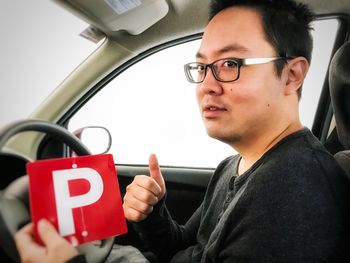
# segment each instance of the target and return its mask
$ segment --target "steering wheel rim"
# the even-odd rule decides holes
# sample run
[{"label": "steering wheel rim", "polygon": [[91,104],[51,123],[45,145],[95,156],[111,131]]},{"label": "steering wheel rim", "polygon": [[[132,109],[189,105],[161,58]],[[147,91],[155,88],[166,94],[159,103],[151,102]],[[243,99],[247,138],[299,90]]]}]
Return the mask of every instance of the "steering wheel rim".
[{"label": "steering wheel rim", "polygon": [[[14,235],[22,226],[30,221],[29,209],[27,205],[28,193],[28,176],[26,175],[15,180],[0,193],[0,244],[4,249],[8,256],[18,263],[20,259],[14,240]],[[56,124],[42,120],[22,120],[14,122],[0,130],[0,152],[11,137],[21,132],[28,131],[34,131],[43,133],[51,136],[70,147],[77,155],[82,156],[91,154],[89,150],[85,147],[79,139],[64,128]],[[101,262],[106,259],[112,248],[114,242],[114,238],[102,239],[100,244],[95,243],[89,243],[83,244],[77,247],[78,251],[86,256],[87,262],[92,263]]]}]

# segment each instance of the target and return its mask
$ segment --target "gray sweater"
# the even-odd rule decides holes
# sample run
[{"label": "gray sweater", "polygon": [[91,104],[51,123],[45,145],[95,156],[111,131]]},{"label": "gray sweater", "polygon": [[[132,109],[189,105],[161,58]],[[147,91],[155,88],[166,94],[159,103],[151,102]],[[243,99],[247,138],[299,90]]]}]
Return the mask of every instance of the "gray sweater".
[{"label": "gray sweater", "polygon": [[163,200],[155,208],[152,214],[145,220],[135,225],[141,237],[158,257],[160,262],[300,262],[349,262],[349,232],[350,192],[349,183],[332,157],[308,129],[303,129],[285,138],[266,153],[244,174],[236,177],[240,155],[229,157],[219,165],[209,183],[205,197],[201,205],[185,225],[181,226],[172,220]]}]

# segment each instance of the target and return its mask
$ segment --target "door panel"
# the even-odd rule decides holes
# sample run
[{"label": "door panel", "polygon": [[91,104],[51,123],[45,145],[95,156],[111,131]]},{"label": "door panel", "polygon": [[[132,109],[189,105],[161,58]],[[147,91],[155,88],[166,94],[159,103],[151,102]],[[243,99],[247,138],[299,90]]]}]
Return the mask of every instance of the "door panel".
[{"label": "door panel", "polygon": [[[174,220],[175,220],[180,224],[184,224],[194,212],[202,202],[209,180],[214,171],[213,169],[200,169],[165,167],[161,167],[161,170],[166,183],[167,191],[166,204],[168,209]],[[139,175],[142,174],[147,175],[149,174],[148,167],[144,166],[133,166],[117,165],[116,169],[117,169],[118,178],[122,196],[124,196],[127,185],[131,183],[135,175]],[[116,238],[116,243],[132,245],[139,248],[143,252],[145,249],[137,234],[134,230],[132,224],[128,223],[128,234]]]}]

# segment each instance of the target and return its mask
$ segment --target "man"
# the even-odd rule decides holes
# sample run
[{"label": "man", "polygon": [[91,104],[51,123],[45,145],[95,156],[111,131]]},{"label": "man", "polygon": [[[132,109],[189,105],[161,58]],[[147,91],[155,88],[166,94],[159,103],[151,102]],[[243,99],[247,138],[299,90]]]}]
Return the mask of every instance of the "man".
[{"label": "man", "polygon": [[[289,1],[221,1],[214,2],[212,9],[213,16],[205,30],[196,63],[187,64],[185,68],[189,81],[198,83],[196,91],[198,103],[207,132],[212,137],[232,146],[240,154],[222,161],[213,176],[202,204],[185,226],[179,226],[172,221],[164,205],[165,186],[155,160],[151,156],[150,165],[151,177],[137,177],[128,188],[124,201],[124,210],[128,220],[138,222],[138,229],[145,241],[163,262],[225,262],[247,261],[252,262],[307,262],[335,260],[343,256],[342,245],[346,244],[345,210],[339,205],[345,200],[349,200],[341,183],[346,181],[332,157],[299,121],[298,106],[301,87],[310,63],[312,41],[309,31],[313,16],[305,6]],[[332,189],[337,189],[339,196],[334,193]]]},{"label": "man", "polygon": [[150,157],[150,176],[136,176],[132,184],[128,186],[123,205],[125,214],[128,220],[135,223],[140,235],[162,262],[311,262],[344,260],[349,233],[346,222],[348,218],[348,183],[333,158],[307,129],[299,121],[298,104],[301,94],[301,87],[310,63],[312,46],[310,27],[313,16],[306,6],[298,4],[291,0],[218,0],[212,2],[210,23],[206,27],[196,61],[185,66],[186,75],[190,82],[197,83],[196,94],[200,110],[208,135],[232,146],[240,154],[225,159],[217,168],[209,184],[203,203],[183,227],[172,220],[166,208],[166,187],[155,154]]}]

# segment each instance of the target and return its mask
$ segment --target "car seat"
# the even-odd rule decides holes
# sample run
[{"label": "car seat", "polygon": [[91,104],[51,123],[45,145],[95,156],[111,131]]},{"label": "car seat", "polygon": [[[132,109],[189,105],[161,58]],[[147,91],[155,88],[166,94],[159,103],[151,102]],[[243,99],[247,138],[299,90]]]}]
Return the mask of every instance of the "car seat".
[{"label": "car seat", "polygon": [[340,151],[335,154],[335,158],[350,180],[350,41],[341,46],[337,51],[333,57],[330,65],[329,78],[329,84],[331,100],[336,124],[336,129],[339,141],[345,150]]}]

